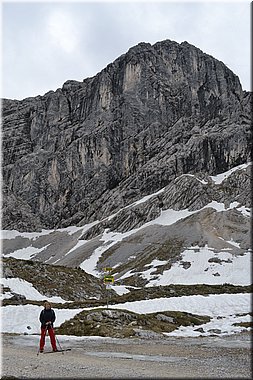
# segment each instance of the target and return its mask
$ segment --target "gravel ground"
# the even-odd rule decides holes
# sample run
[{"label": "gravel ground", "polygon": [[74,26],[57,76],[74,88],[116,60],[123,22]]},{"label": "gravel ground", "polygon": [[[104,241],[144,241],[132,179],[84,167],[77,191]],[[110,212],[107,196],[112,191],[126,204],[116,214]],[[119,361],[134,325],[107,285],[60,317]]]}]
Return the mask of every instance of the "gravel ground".
[{"label": "gravel ground", "polygon": [[[137,339],[115,339],[109,338],[101,339],[87,338],[83,340],[63,340],[61,346],[65,348],[71,346],[72,350],[63,353],[41,354],[37,355],[38,336],[14,336],[2,334],[2,379],[13,376],[20,379],[27,378],[146,378],[202,378],[251,378],[252,373],[251,362],[251,333],[241,333],[241,334],[224,337],[213,337],[181,338],[169,337],[157,340]],[[50,350],[48,342],[45,350]],[[61,341],[61,337],[59,335],[57,340]]]}]

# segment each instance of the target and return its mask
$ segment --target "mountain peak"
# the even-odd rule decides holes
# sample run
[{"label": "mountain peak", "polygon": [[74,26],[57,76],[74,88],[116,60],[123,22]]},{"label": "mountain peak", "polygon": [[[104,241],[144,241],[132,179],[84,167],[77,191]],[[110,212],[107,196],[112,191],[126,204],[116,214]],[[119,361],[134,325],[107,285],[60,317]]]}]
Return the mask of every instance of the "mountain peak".
[{"label": "mountain peak", "polygon": [[153,44],[141,42],[121,56],[92,78],[86,78],[83,82],[67,81],[62,88],[39,97],[25,99],[21,101],[3,101],[3,190],[4,228],[27,229],[60,227],[101,218],[147,194],[157,191],[168,185],[180,174],[201,172],[212,175],[248,161],[251,149],[250,124],[250,95],[242,91],[239,80],[225,65],[186,42],[181,44],[167,39]]}]

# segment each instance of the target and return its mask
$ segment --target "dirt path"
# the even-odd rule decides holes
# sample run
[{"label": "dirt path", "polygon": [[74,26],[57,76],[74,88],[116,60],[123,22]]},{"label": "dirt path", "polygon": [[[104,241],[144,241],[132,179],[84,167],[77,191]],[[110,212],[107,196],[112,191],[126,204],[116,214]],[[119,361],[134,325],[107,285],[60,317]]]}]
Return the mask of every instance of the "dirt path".
[{"label": "dirt path", "polygon": [[251,345],[249,332],[224,338],[215,337],[197,338],[168,338],[160,340],[132,339],[91,339],[62,341],[62,347],[72,346],[72,350],[64,353],[41,354],[37,355],[37,347],[38,337],[10,336],[2,335],[2,376],[13,376],[20,379],[25,378],[143,378],[245,378],[251,378]]}]

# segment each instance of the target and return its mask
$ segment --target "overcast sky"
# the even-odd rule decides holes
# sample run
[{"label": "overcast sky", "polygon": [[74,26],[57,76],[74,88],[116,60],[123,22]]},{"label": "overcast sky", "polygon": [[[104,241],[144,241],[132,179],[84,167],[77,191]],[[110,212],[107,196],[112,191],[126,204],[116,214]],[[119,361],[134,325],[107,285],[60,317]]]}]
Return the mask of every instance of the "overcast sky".
[{"label": "overcast sky", "polygon": [[10,1],[4,0],[2,4],[2,97],[16,99],[20,99],[31,96],[42,95],[50,90],[55,90],[63,85],[66,80],[72,79],[81,81],[87,77],[94,75],[130,48],[140,42],[148,42],[152,44],[165,39],[169,39],[178,42],[188,41],[203,51],[224,62],[240,79],[243,89],[247,90],[251,89],[250,76],[250,2],[246,0],[221,2],[217,1],[180,2],[164,1],[119,1],[115,2],[103,1],[87,1],[66,2],[52,1],[36,2]]}]

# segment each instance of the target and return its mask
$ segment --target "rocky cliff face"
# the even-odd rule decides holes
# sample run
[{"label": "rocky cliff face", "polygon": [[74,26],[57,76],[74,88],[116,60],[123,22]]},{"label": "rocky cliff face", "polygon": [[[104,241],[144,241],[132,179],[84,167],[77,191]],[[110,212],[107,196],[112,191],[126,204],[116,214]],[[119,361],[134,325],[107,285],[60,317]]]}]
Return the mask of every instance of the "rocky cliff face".
[{"label": "rocky cliff face", "polygon": [[[243,164],[219,176],[212,177],[187,174],[180,175],[167,186],[155,193],[141,199],[102,220],[79,227],[69,227],[62,229],[28,233],[9,231],[3,231],[3,255],[7,257],[22,258],[27,258],[53,265],[61,265],[75,268],[79,266],[90,273],[98,275],[103,273],[103,267],[113,267],[118,280],[125,275],[126,270],[134,272],[128,277],[141,278],[141,274],[153,260],[160,260],[159,270],[165,270],[177,261],[181,261],[181,256],[186,249],[202,250],[204,246],[223,257],[225,251],[234,260],[238,256],[248,254],[250,249],[250,201],[251,197],[250,176],[253,164]],[[135,268],[139,268],[137,276]]]},{"label": "rocky cliff face", "polygon": [[104,218],[140,198],[171,184],[173,180],[181,174],[205,173],[211,175],[223,172],[250,159],[251,144],[250,125],[251,94],[242,90],[239,80],[224,64],[186,42],[180,44],[167,40],[155,44],[141,43],[117,59],[94,77],[86,79],[82,82],[68,81],[59,89],[34,98],[28,98],[21,101],[4,99],[2,103],[3,188],[3,211],[2,228],[28,231],[43,228],[56,228],[85,223]]}]

